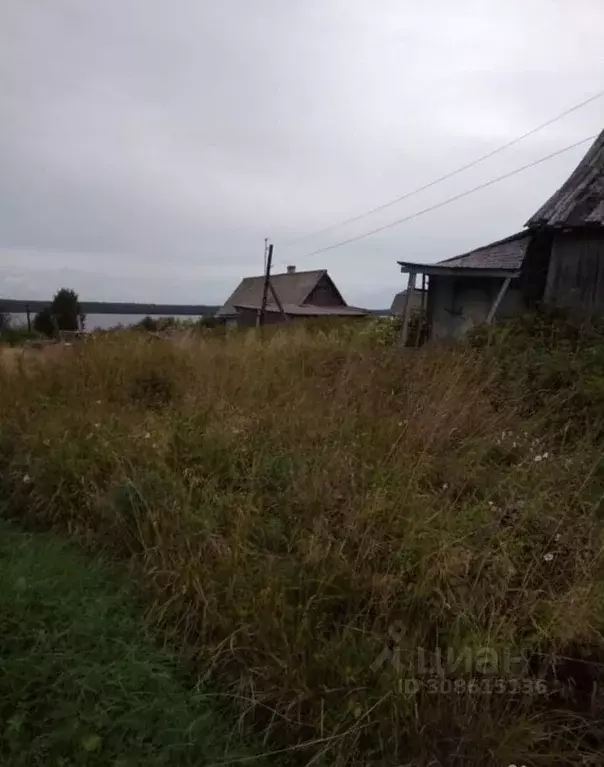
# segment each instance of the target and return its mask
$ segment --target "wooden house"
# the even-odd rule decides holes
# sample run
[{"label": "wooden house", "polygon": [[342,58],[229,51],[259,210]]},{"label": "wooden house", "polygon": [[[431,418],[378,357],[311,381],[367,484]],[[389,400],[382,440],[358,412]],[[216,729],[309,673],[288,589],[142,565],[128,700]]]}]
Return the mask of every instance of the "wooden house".
[{"label": "wooden house", "polygon": [[[604,313],[604,130],[566,182],[528,221],[524,230],[504,239],[434,264],[399,262],[402,272],[409,274],[409,289],[414,290],[418,273],[427,276],[429,283],[425,318],[432,338],[458,338],[475,326],[523,312],[541,303],[586,313]],[[409,305],[403,313],[407,319],[412,312]]]},{"label": "wooden house", "polygon": [[[296,271],[295,267],[289,266],[286,272],[272,275],[270,279],[264,320],[266,324],[273,324],[293,319],[319,317],[363,317],[369,314],[368,310],[348,306],[338,289],[326,270]],[[248,326],[256,325],[261,308],[264,289],[264,275],[244,278],[222,307],[216,312],[216,317],[228,324]]]}]

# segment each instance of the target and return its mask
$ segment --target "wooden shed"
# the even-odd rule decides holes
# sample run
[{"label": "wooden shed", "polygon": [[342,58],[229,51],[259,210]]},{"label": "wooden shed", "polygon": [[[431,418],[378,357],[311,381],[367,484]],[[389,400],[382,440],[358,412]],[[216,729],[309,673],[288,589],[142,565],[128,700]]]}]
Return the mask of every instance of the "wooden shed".
[{"label": "wooden shed", "polygon": [[[521,313],[541,303],[589,313],[604,312],[604,130],[568,180],[528,221],[523,231],[461,255],[431,264],[421,264],[404,261],[399,262],[402,272],[410,274],[408,291],[412,295],[418,274],[426,275],[429,281],[426,315],[429,336],[435,338],[459,338],[477,325]],[[409,305],[402,314],[408,319],[412,310]],[[406,342],[407,322],[402,333]]]},{"label": "wooden shed", "polygon": [[551,239],[550,255],[543,297],[545,303],[567,308],[590,312],[604,312],[604,130],[579,165],[562,187],[530,218],[527,225],[532,233],[548,234]]}]

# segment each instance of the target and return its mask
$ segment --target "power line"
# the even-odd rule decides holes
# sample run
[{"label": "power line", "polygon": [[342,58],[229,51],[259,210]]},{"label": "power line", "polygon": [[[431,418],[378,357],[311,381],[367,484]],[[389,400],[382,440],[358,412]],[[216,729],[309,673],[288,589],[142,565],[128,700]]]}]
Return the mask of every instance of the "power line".
[{"label": "power line", "polygon": [[486,182],[407,216],[372,230],[303,255],[300,258],[306,258],[350,244],[406,222],[447,205],[513,176],[523,171],[536,166],[546,161],[561,155],[587,142],[596,139],[595,134],[580,141],[514,170]]},{"label": "power line", "polygon": [[604,96],[604,89],[589,98],[571,107],[563,112],[506,143],[482,156],[417,188],[410,191],[390,201],[370,209],[362,213],[299,237],[287,241],[280,246],[286,247],[360,220],[372,214],[388,208],[459,174],[474,167],[484,161],[491,158],[518,143],[528,137],[551,125],[583,107]]}]

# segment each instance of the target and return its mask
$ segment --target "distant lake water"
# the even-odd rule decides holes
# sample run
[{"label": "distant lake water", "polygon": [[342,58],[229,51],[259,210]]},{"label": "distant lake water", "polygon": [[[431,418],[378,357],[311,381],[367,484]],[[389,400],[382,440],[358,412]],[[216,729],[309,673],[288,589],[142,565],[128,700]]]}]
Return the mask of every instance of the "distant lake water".
[{"label": "distant lake water", "polygon": [[[127,326],[134,325],[143,320],[146,315],[130,315],[92,314],[86,316],[86,320],[85,324],[86,330],[107,329],[120,325]],[[27,318],[25,314],[11,314],[11,320],[14,325],[27,325]],[[175,319],[182,320],[198,320],[199,316],[180,316]],[[150,315],[155,319],[160,319],[165,315]]]}]

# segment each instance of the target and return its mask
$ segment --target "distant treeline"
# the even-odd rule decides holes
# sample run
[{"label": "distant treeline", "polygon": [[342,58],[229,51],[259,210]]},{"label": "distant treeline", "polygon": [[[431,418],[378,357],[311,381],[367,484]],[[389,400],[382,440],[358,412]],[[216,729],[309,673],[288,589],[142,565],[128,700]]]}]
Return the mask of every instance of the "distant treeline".
[{"label": "distant treeline", "polygon": [[[208,305],[187,305],[105,302],[81,302],[82,311],[86,314],[104,314],[184,316],[212,316],[221,307]],[[50,306],[52,301],[0,299],[0,312],[10,314],[37,313]]]}]

